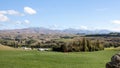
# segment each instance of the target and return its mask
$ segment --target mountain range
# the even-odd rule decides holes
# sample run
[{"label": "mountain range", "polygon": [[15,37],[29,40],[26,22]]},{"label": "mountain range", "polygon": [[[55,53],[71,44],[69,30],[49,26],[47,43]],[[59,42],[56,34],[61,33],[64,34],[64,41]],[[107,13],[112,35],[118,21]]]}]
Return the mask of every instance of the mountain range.
[{"label": "mountain range", "polygon": [[27,34],[34,33],[47,34],[106,34],[112,32],[108,30],[88,30],[78,29],[70,28],[62,30],[55,30],[47,28],[39,27],[32,27],[30,28],[17,29],[5,30],[0,30],[0,33],[19,33],[23,34],[21,33]]}]

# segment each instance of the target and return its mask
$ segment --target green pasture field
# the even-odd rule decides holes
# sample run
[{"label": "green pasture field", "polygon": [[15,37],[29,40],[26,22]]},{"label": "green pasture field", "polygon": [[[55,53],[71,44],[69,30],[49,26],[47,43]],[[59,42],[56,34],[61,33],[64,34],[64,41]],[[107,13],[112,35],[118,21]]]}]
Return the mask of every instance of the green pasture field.
[{"label": "green pasture field", "polygon": [[111,56],[119,52],[118,50],[112,50],[114,49],[110,50],[111,49],[107,50],[109,49],[103,51],[89,52],[74,52],[70,53],[54,52],[42,52],[33,50],[33,51],[17,50],[0,50],[0,68],[105,68],[105,64],[110,61]]}]

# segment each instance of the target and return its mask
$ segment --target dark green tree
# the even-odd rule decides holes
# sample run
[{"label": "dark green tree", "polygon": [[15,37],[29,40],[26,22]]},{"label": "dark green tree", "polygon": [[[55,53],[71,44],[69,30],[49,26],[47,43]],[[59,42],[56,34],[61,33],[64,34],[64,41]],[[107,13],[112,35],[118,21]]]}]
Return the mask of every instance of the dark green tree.
[{"label": "dark green tree", "polygon": [[83,45],[82,51],[89,51],[88,47],[87,46],[87,42],[85,38],[83,38],[82,43],[82,47]]},{"label": "dark green tree", "polygon": [[61,46],[61,48],[60,48],[62,52],[68,52],[68,48],[66,44],[67,43],[63,43]]}]

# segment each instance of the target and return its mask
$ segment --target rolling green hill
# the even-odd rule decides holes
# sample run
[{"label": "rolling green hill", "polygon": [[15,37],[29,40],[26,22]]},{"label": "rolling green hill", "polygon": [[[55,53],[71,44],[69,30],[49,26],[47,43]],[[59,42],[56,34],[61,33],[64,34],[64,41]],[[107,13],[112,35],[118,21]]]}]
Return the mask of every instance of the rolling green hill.
[{"label": "rolling green hill", "polygon": [[73,52],[69,53],[53,52],[47,52],[31,51],[23,51],[19,50],[15,51],[7,50],[8,51],[4,50],[1,50],[0,53],[0,68],[105,68],[105,67],[106,62],[109,62],[112,55],[114,55],[114,54],[119,52],[120,51],[112,50],[97,51],[95,52]]}]

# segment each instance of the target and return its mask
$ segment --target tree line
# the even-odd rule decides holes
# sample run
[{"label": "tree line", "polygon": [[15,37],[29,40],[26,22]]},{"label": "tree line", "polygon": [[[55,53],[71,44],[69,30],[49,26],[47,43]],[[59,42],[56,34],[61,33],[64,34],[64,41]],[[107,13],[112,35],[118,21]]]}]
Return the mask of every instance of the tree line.
[{"label": "tree line", "polygon": [[81,41],[81,39],[77,40],[75,40],[68,42],[62,42],[57,44],[57,46],[55,46],[51,49],[53,49],[53,51],[66,52],[81,52],[79,51],[86,52],[90,52],[95,51],[104,50],[104,46],[101,44],[99,40],[93,41],[89,40],[85,38],[84,37]]}]

